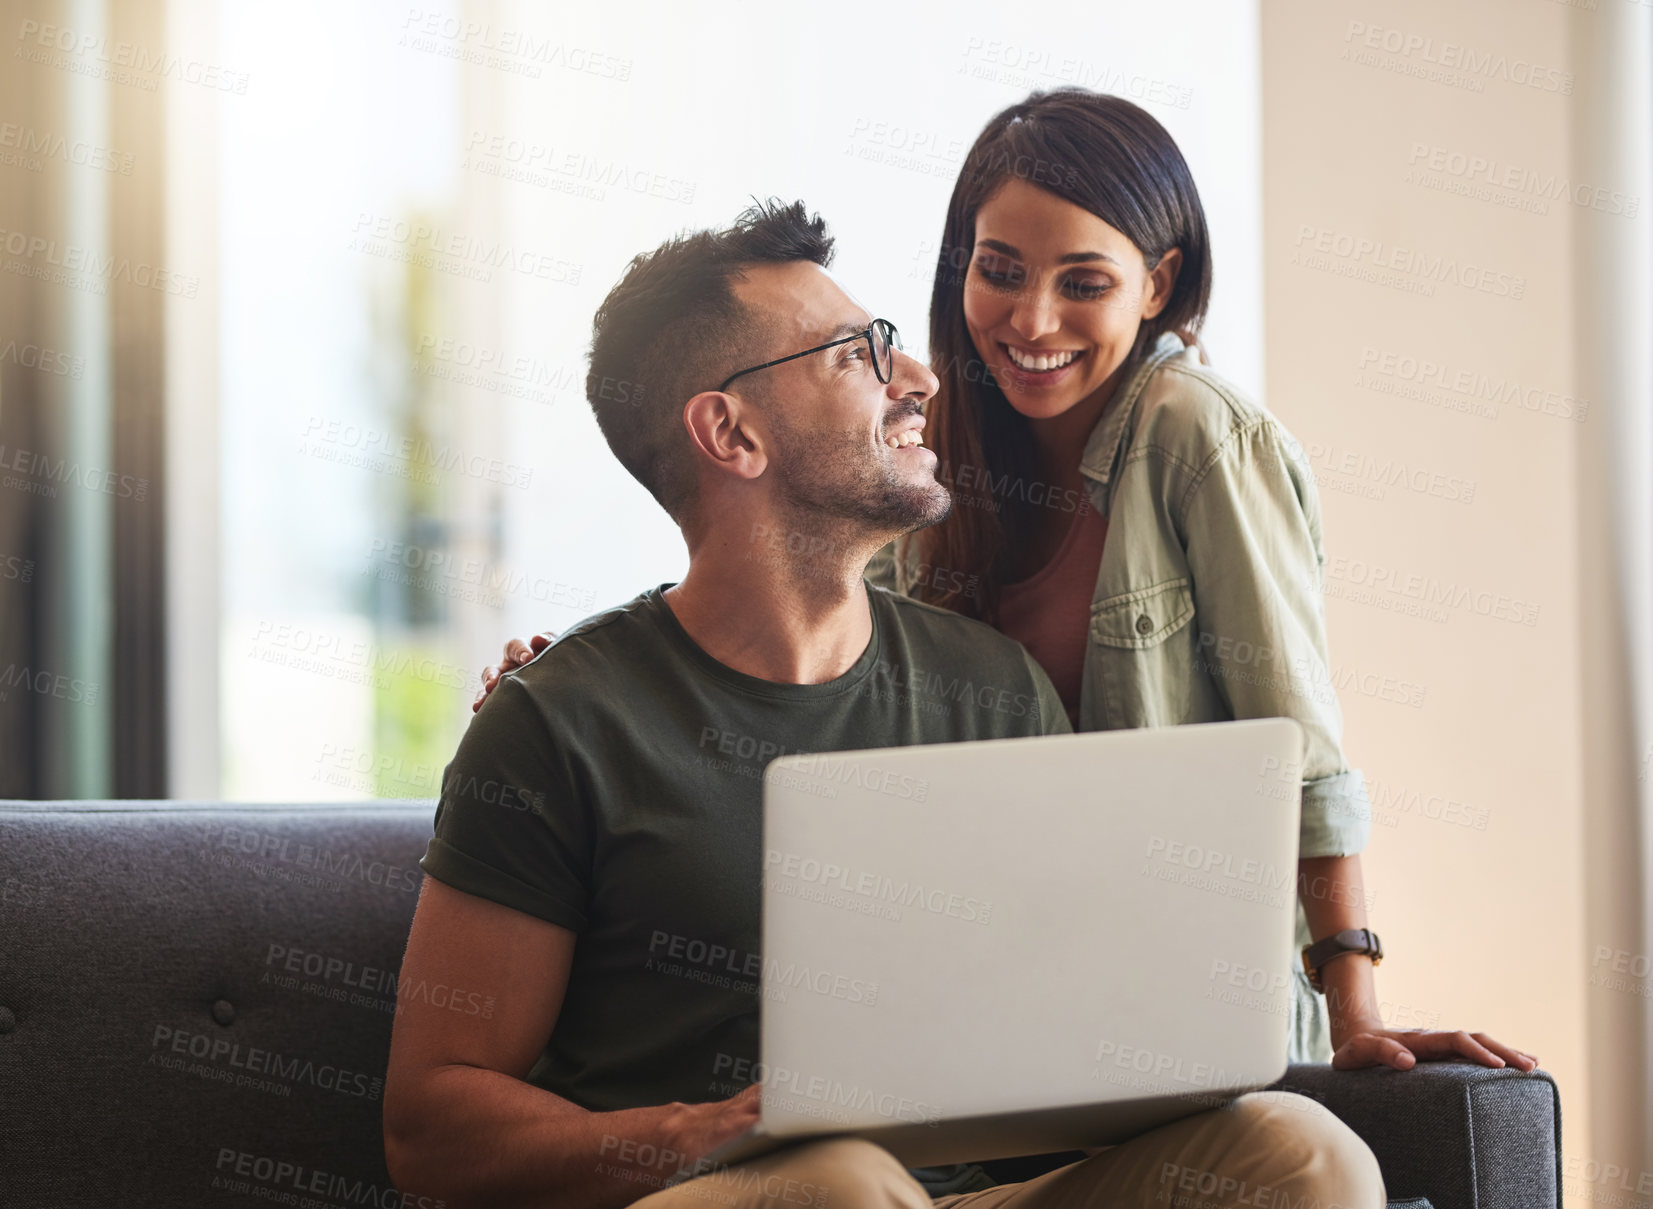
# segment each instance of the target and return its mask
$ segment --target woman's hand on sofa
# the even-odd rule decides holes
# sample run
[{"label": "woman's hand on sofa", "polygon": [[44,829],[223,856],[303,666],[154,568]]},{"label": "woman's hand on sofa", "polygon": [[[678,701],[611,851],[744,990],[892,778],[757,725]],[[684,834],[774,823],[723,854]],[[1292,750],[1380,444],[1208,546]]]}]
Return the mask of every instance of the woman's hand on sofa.
[{"label": "woman's hand on sofa", "polygon": [[1333,1068],[1348,1070],[1384,1065],[1405,1071],[1419,1062],[1464,1059],[1493,1068],[1509,1066],[1522,1071],[1531,1071],[1539,1065],[1536,1057],[1499,1042],[1485,1033],[1455,1030],[1390,1029],[1376,1025],[1369,1027],[1357,1027],[1340,1039],[1334,1031]]},{"label": "woman's hand on sofa", "polygon": [[533,635],[527,642],[514,638],[505,643],[501,664],[484,668],[481,675],[482,685],[473,702],[473,713],[480,709],[487,696],[497,685],[504,674],[520,667],[531,661],[555,640],[557,632],[548,631]]}]

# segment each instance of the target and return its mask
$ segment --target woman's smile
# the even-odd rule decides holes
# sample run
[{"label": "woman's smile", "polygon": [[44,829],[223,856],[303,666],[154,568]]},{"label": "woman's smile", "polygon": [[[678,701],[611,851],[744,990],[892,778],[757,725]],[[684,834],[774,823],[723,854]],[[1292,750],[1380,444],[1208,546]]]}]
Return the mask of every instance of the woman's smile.
[{"label": "woman's smile", "polygon": [[993,368],[1003,390],[1039,390],[1061,385],[1082,370],[1086,352],[1082,349],[1036,349],[1001,341],[997,344],[1006,359],[1002,365]]}]

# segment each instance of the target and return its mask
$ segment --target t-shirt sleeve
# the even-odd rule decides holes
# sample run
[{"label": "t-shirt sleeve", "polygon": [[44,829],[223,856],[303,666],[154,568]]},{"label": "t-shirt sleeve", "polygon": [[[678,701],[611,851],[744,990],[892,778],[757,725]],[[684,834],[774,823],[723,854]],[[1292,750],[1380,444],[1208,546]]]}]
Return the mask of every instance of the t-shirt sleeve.
[{"label": "t-shirt sleeve", "polygon": [[430,876],[465,893],[481,897],[576,932],[583,930],[590,896],[594,834],[589,801],[576,794],[565,758],[527,688],[513,676],[506,676],[473,719],[445,772],[431,839],[420,867]]},{"label": "t-shirt sleeve", "polygon": [[1034,685],[1038,706],[1039,734],[1072,734],[1072,726],[1058,692],[1041,665],[1023,648],[1022,655]]}]

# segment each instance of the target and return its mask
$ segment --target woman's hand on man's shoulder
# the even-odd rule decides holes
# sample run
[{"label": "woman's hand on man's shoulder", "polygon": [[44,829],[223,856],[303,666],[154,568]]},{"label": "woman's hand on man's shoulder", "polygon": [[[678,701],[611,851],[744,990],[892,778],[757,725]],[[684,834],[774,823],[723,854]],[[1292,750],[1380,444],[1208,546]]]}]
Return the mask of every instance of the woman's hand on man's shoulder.
[{"label": "woman's hand on man's shoulder", "polygon": [[557,632],[547,631],[531,636],[527,641],[517,638],[510,639],[505,643],[501,664],[486,667],[481,674],[482,685],[473,702],[473,713],[479,710],[486,698],[497,685],[504,674],[517,669],[533,660],[555,640]]}]

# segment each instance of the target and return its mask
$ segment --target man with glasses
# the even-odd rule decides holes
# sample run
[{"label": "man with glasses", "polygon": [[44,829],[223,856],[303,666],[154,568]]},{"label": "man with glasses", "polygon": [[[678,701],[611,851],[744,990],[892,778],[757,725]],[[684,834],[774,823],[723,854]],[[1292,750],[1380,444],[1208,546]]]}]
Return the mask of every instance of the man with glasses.
[{"label": "man with glasses", "polygon": [[[1294,1096],[1252,1096],[1160,1129],[1028,1183],[997,1188],[972,1164],[907,1172],[881,1147],[851,1138],[809,1143],[721,1171],[697,1172],[696,1160],[756,1123],[760,990],[761,775],[779,754],[1067,732],[1069,723],[1054,687],[1021,647],[980,623],[866,585],[865,565],[892,538],[945,517],[951,502],[921,437],[935,376],[902,351],[894,326],[867,313],[827,272],[834,245],[800,203],[748,210],[730,230],[688,234],[634,260],[596,314],[587,392],[610,449],[680,525],[691,559],[683,580],[586,620],[501,684],[478,713],[447,770],[401,978],[447,991],[398,1006],[385,1093],[386,1161],[399,1188],[454,1203],[597,1206],[812,1205],[826,1209],[950,1205],[1176,1204],[1189,1171],[1200,1189],[1213,1171],[1227,1189],[1270,1187],[1314,1208],[1381,1209],[1382,1183],[1365,1144],[1317,1105]],[[807,1071],[789,1094],[812,1096]]]}]

